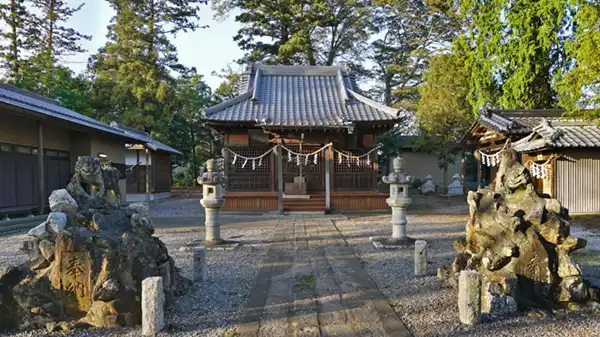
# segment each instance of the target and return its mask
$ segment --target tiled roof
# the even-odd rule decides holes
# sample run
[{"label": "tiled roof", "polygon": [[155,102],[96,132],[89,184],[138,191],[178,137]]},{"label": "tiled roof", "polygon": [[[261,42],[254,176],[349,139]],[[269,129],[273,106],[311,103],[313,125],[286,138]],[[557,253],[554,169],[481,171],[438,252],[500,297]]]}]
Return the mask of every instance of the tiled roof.
[{"label": "tiled roof", "polygon": [[530,152],[547,148],[567,148],[600,147],[600,128],[596,123],[577,120],[544,120],[538,126],[534,127],[530,135],[514,143],[513,146],[518,152]]},{"label": "tiled roof", "polygon": [[215,122],[250,122],[261,126],[304,127],[346,127],[354,122],[371,121],[398,121],[398,110],[387,107],[360,95],[353,77],[347,73],[343,67],[331,66],[277,66],[253,65],[244,82],[246,91],[232,99],[207,109],[204,120]]},{"label": "tiled roof", "polygon": [[565,111],[561,109],[531,109],[511,110],[489,109],[481,108],[475,124],[479,123],[495,131],[508,135],[527,134],[531,132],[534,127],[538,125],[544,120],[558,119]]},{"label": "tiled roof", "polygon": [[116,129],[109,126],[96,120],[60,106],[58,102],[50,99],[15,87],[4,83],[0,83],[0,102],[46,116],[62,120],[99,131],[104,132],[123,137],[127,139],[140,141],[141,139],[135,135],[128,134],[121,130]]},{"label": "tiled roof", "polygon": [[150,137],[146,132],[137,129],[121,124],[114,122],[110,124],[111,127],[119,129],[123,131],[127,134],[138,138],[142,140],[147,144],[149,149],[156,151],[158,150],[180,155],[183,154],[179,151]]}]

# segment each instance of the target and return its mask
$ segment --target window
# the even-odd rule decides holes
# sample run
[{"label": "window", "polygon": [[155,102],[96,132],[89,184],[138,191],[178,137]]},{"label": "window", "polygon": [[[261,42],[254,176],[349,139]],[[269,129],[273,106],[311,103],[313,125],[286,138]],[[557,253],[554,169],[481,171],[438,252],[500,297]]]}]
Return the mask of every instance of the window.
[{"label": "window", "polygon": [[[30,154],[34,153],[34,149],[30,147],[20,146],[16,146],[16,149],[15,149],[17,153]],[[37,153],[37,150],[35,150],[35,153]]]},{"label": "window", "polygon": [[0,143],[0,152],[12,152],[13,150],[12,145],[8,144],[6,144]]}]

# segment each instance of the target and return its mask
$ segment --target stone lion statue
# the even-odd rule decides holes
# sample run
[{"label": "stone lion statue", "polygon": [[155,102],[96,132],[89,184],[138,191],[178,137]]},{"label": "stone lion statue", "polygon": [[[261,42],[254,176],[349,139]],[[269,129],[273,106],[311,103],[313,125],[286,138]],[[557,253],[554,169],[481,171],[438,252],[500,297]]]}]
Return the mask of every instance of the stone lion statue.
[{"label": "stone lion statue", "polygon": [[81,184],[86,184],[95,188],[97,192],[96,196],[107,199],[109,194],[106,192],[112,192],[116,199],[115,203],[120,206],[121,195],[118,183],[119,183],[120,173],[117,168],[109,167],[103,168],[101,164],[100,159],[96,157],[85,156],[83,157],[79,157],[75,165],[75,172],[67,189],[74,192],[79,195],[85,195],[90,196]]}]

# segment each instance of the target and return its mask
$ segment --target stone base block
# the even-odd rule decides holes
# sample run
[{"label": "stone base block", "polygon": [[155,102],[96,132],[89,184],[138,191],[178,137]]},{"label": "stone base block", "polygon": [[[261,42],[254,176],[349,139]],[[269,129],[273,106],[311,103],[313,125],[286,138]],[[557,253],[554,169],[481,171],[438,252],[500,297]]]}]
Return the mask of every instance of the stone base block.
[{"label": "stone base block", "polygon": [[370,240],[373,244],[376,249],[392,249],[413,248],[416,239],[408,237],[404,239],[400,239],[400,240],[389,237],[370,237]]},{"label": "stone base block", "polygon": [[189,242],[184,246],[180,248],[180,252],[181,251],[191,252],[193,247],[205,246],[208,251],[228,251],[233,250],[240,246],[241,242],[236,241],[221,240],[215,241],[195,240]]}]

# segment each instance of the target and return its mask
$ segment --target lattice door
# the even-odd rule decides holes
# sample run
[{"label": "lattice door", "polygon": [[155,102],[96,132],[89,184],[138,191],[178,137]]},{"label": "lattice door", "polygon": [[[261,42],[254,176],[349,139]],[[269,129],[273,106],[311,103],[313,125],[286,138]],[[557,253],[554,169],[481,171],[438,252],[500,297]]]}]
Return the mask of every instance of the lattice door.
[{"label": "lattice door", "polygon": [[[373,190],[375,187],[375,172],[373,163],[374,161],[374,152],[369,155],[371,157],[369,163],[367,163],[367,157],[362,158],[358,161],[355,159],[350,159],[342,157],[341,162],[337,153],[336,153],[333,159],[334,163],[334,189],[339,191],[350,190]],[[346,154],[356,156],[364,154],[367,151],[361,150],[357,150],[355,151],[342,151]]]},{"label": "lattice door", "polygon": [[[234,165],[234,154],[228,153],[228,166],[227,189],[230,191],[267,191],[272,190],[273,179],[271,177],[271,154],[267,155],[262,158],[262,162],[256,159],[254,168],[251,159],[244,165],[245,160],[242,158],[237,158]],[[242,147],[238,148],[229,148],[234,152],[247,157],[256,157],[266,152],[268,148],[255,148]]]},{"label": "lattice door", "polygon": [[[300,164],[302,167],[302,174],[305,178],[307,183],[307,191],[324,191],[324,151],[322,151],[317,154],[317,164],[314,163],[314,155],[310,156],[307,163],[304,157],[301,157]],[[283,173],[284,183],[293,182],[295,177],[300,175],[300,167],[297,163],[296,156],[292,155],[292,160],[289,161],[288,151],[283,150],[283,167],[284,175]],[[308,154],[320,148],[303,147],[301,153]],[[289,148],[296,152],[300,152],[298,148]]]}]

